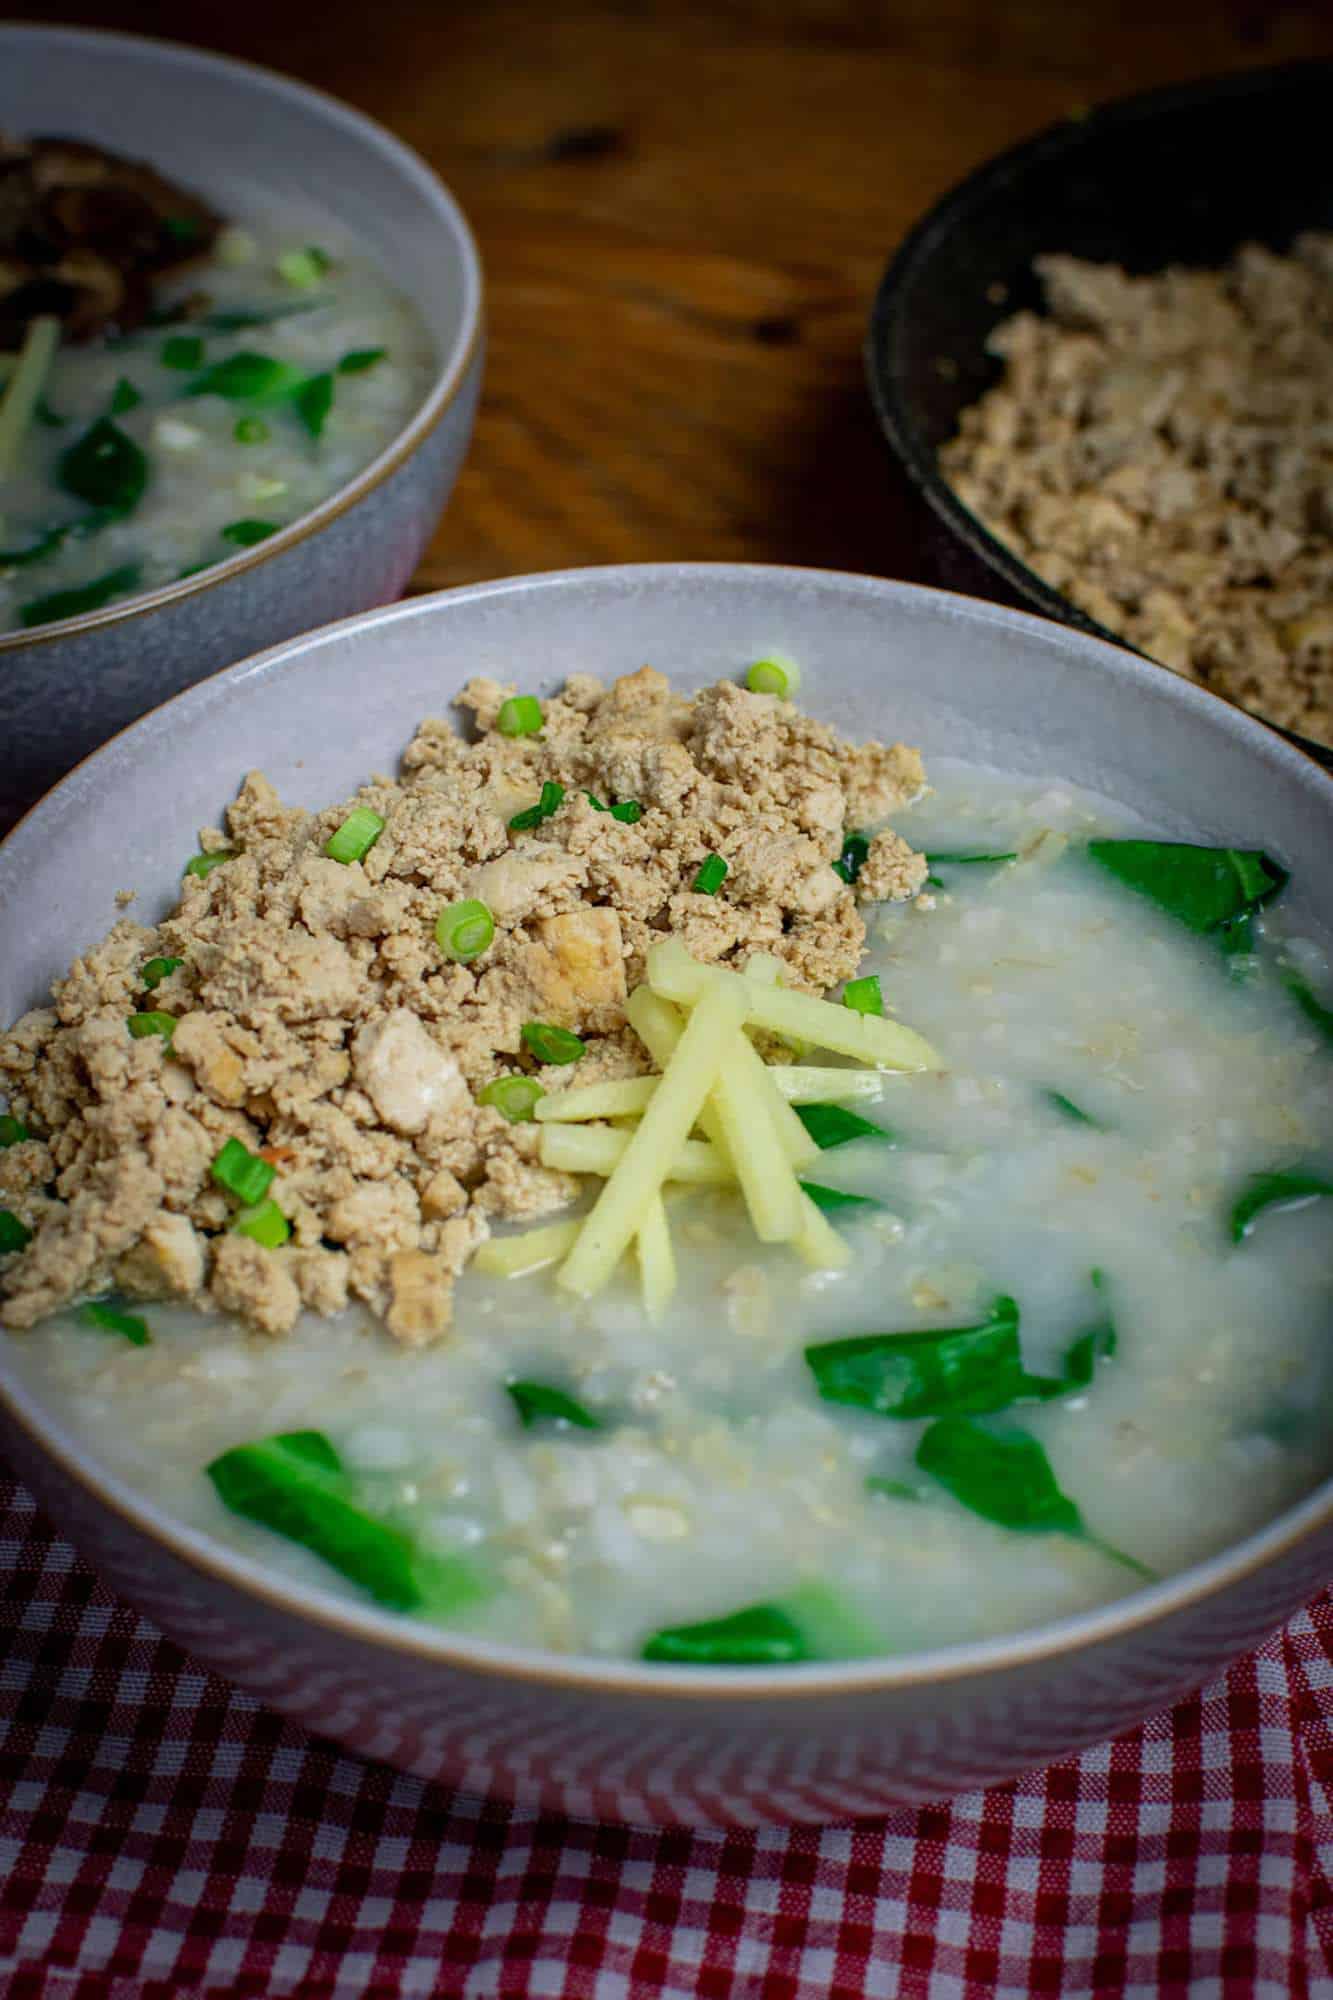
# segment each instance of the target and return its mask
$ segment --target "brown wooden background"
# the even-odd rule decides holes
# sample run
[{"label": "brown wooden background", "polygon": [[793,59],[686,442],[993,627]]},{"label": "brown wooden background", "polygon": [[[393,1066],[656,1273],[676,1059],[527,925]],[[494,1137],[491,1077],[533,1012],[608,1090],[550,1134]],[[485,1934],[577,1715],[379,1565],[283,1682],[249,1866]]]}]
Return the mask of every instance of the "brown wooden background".
[{"label": "brown wooden background", "polygon": [[485,399],[470,460],[416,581],[421,588],[564,564],[639,559],[750,557],[921,575],[917,538],[870,419],[858,350],[871,295],[888,252],[928,203],[985,156],[1081,104],[1149,85],[1252,64],[1333,54],[1333,4],[1266,5],[1254,0],[923,0],[857,5],[854,0],[724,0],[679,4],[367,0],[177,0],[177,5],[32,5],[23,17],[141,30],[245,56],[314,81],[380,118],[426,155],[472,218],[487,271],[491,346]]}]

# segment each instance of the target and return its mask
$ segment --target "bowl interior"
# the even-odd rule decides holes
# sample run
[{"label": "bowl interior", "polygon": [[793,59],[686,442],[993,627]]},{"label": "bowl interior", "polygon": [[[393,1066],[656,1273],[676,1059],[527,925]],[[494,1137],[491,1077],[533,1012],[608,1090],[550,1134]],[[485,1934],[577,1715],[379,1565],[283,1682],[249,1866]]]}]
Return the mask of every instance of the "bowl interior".
[{"label": "bowl interior", "polygon": [[[927,758],[950,754],[1103,789],[1178,831],[1268,848],[1294,871],[1294,895],[1308,916],[1333,930],[1333,883],[1325,866],[1333,827],[1333,783],[1273,733],[1199,689],[1124,652],[1043,620],[920,588],[834,574],[732,566],[680,565],[577,572],[484,585],[367,614],[288,644],[202,683],[133,726],[65,780],[0,847],[0,922],[14,945],[0,962],[0,1016],[7,1023],[43,997],[48,981],[115,919],[117,891],[137,891],[131,913],[148,922],[168,907],[201,823],[214,823],[247,769],[263,768],[287,799],[312,806],[338,797],[370,772],[392,770],[419,717],[442,713],[469,674],[487,672],[543,694],[574,669],[610,677],[650,661],[686,688],[697,688],[776,648],[802,660],[804,706],[847,732],[917,742]],[[32,1407],[0,1342],[0,1395],[49,1441],[59,1430]],[[119,1508],[180,1549],[201,1543],[120,1490]],[[431,1632],[412,1642],[446,1656],[493,1658],[497,1649]],[[399,1620],[343,1609],[344,1621],[391,1641]],[[254,1588],[254,1573],[243,1560],[208,1544],[210,1564]],[[283,1600],[307,1606],[323,1597],[282,1584]],[[1313,1523],[1333,1503],[1333,1486],[1320,1504],[1301,1503]],[[1186,1586],[1180,1577],[1157,1587],[1165,1606]],[[987,1643],[983,1657],[998,1660],[1020,1640]],[[875,1672],[918,1671],[920,1662],[874,1663]],[[1204,1567],[1222,1578],[1237,1551]],[[653,1669],[626,1666],[616,1677],[652,1676]],[[133,800],[152,799],[151,813],[130,810]]]}]

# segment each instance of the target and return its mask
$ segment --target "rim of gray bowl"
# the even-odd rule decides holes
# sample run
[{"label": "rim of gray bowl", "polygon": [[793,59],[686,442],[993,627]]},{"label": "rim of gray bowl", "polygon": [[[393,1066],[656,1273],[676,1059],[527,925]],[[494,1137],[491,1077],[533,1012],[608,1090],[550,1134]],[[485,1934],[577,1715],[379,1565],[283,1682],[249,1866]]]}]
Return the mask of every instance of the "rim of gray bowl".
[{"label": "rim of gray bowl", "polygon": [[379,122],[328,93],[257,64],[151,36],[113,30],[0,21],[0,49],[16,41],[74,45],[112,44],[146,50],[189,67],[231,72],[278,96],[306,104],[377,150],[421,190],[456,243],[462,268],[463,306],[458,336],[438,367],[427,396],[406,424],[370,463],[316,507],[261,542],[190,577],[159,586],[106,607],[38,627],[0,633],[0,655],[122,624],[228,581],[300,544],[366,497],[412,455],[441,421],[461,390],[483,333],[484,279],[478,246],[461,207],[434,169]]},{"label": "rim of gray bowl", "polygon": [[[1333,1476],[1259,1529],[1214,1556],[1103,1606],[1018,1633],[900,1656],[766,1668],[680,1666],[572,1655],[478,1638],[357,1603],[319,1585],[288,1582],[201,1530],[189,1528],[109,1471],[89,1464],[76,1444],[27,1389],[6,1379],[0,1363],[0,1404],[36,1447],[96,1501],[194,1571],[340,1636],[464,1672],[525,1684],[645,1697],[763,1699],[865,1694],[915,1686],[968,1681],[1088,1648],[1156,1622],[1229,1586],[1333,1523]],[[740,585],[757,579],[931,602],[1069,649],[1089,664],[1143,683],[1181,707],[1216,713],[1222,727],[1333,788],[1333,775],[1279,732],[1193,682],[1168,674],[1141,655],[1050,619],[964,594],[850,572],[774,564],[666,562],[597,566],[526,574],[434,592],[338,620],[264,650],[183,691],[120,731],[67,774],[0,842],[0,872],[12,862],[22,868],[25,845],[40,838],[46,813],[60,814],[89,767],[159,717],[219,700],[230,685],[280,671],[292,654],[357,630],[376,630],[398,620],[431,617],[452,603],[588,586],[641,592],[645,585],[676,583],[684,577]]]}]

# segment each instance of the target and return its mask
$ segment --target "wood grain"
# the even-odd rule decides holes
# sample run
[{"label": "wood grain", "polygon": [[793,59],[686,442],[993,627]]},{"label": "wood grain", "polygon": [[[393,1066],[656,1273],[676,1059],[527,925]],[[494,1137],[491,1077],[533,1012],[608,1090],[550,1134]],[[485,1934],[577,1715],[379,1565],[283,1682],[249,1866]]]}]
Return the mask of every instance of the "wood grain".
[{"label": "wood grain", "polygon": [[27,1],[24,18],[81,20],[188,40],[301,75],[381,118],[429,159],[463,202],[479,238],[488,279],[490,346],[486,392],[471,457],[414,584],[425,589],[520,571],[599,561],[712,558],[794,561],[917,577],[926,573],[917,528],[873,425],[861,377],[860,344],[873,287],[891,249],[928,203],[993,151],[1095,99],[1208,72],[1333,53],[1333,17],[1325,5],[1201,4],[1186,0],[906,0],[900,6],[839,0],[720,0],[716,5],[442,5],[423,0],[285,7],[258,0],[195,0],[190,7],[39,5]]}]

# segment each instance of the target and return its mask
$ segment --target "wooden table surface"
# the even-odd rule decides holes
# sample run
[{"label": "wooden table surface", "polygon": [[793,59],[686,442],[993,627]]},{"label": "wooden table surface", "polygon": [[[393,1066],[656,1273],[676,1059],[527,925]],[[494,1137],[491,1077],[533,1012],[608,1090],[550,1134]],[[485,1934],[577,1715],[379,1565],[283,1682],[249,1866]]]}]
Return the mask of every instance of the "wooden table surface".
[{"label": "wooden table surface", "polygon": [[82,21],[185,39],[300,75],[374,114],[428,158],[462,202],[479,239],[488,282],[490,345],[484,400],[470,459],[415,581],[421,589],[553,566],[640,559],[704,558],[794,561],[912,577],[924,574],[913,524],[871,420],[859,352],[870,299],[887,255],[925,206],[986,156],[1082,104],[1154,84],[1261,63],[1333,54],[1333,11],[1319,0],[1279,7],[1252,0],[908,0],[895,5],[816,0],[540,5],[524,0],[454,6],[439,0],[328,0],[320,8],[274,0],[191,0],[188,6],[25,3],[23,18]]}]

